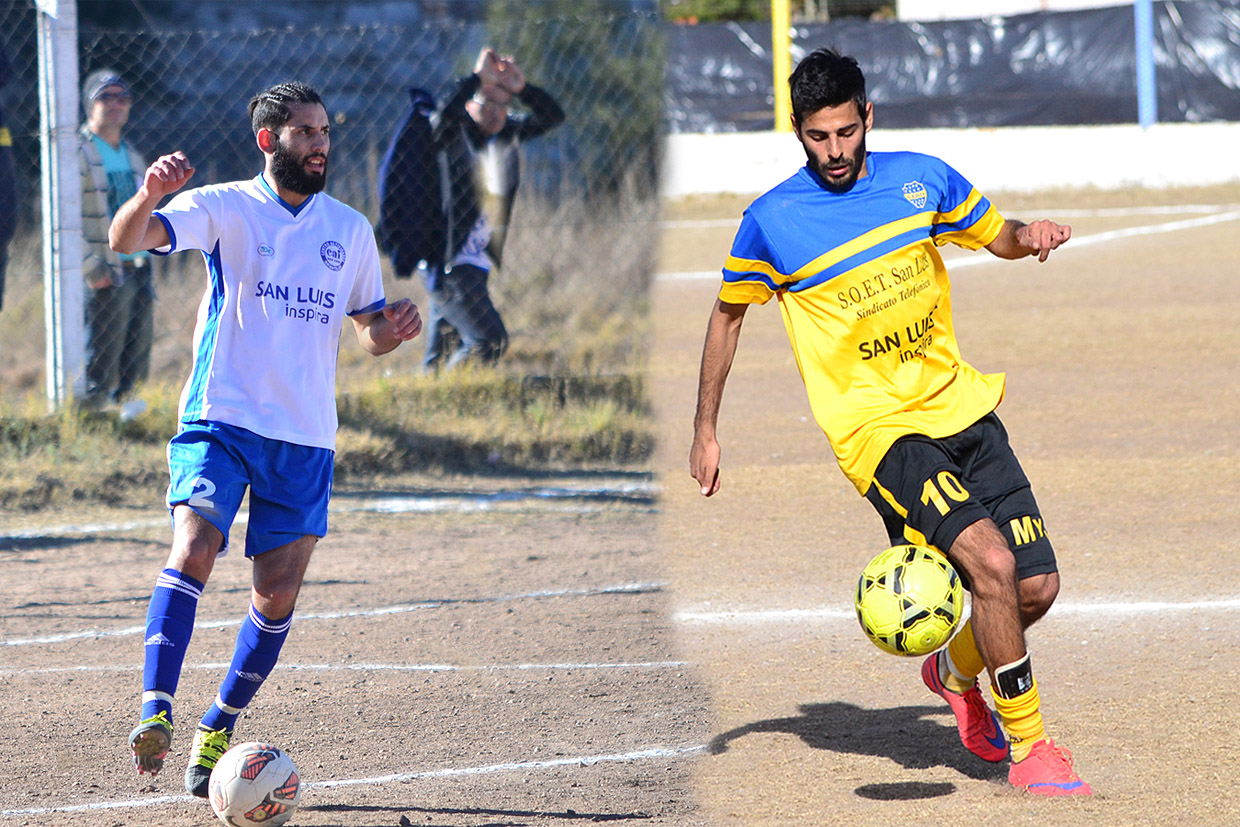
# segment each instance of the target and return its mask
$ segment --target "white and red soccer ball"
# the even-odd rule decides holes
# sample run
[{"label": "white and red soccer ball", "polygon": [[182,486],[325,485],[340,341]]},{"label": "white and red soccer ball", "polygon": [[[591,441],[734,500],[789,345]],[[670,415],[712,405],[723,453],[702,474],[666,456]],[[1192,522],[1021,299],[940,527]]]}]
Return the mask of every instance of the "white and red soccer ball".
[{"label": "white and red soccer ball", "polygon": [[285,823],[295,813],[300,797],[300,779],[292,759],[278,747],[261,742],[244,742],[228,749],[212,771],[209,783],[209,801],[214,812],[228,827],[276,827]]}]

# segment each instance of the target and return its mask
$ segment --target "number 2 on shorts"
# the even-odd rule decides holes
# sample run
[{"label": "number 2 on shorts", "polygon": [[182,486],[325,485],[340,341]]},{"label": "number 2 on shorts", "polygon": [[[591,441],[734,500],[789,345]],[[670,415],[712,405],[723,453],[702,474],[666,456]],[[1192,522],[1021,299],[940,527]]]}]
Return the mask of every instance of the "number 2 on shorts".
[{"label": "number 2 on shorts", "polygon": [[199,477],[194,481],[193,486],[194,486],[187,504],[192,507],[197,508],[205,508],[209,510],[215,510],[215,505],[211,498],[216,490],[215,484],[203,477]]},{"label": "number 2 on shorts", "polygon": [[946,515],[951,507],[947,501],[948,498],[958,503],[964,502],[969,499],[970,495],[955,476],[950,471],[942,470],[934,478],[928,479],[924,483],[920,500],[923,505],[933,504],[941,515]]}]

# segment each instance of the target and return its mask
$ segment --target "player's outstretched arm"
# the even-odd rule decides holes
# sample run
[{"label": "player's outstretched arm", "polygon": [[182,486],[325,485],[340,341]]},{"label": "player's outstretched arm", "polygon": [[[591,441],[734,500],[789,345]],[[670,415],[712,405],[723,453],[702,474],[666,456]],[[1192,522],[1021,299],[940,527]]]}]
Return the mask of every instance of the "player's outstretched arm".
[{"label": "player's outstretched arm", "polygon": [[1071,238],[1071,227],[1043,219],[1026,224],[1017,220],[1007,219],[999,235],[987,246],[987,250],[998,257],[1011,260],[1037,254],[1040,263],[1046,261],[1051,251],[1057,248]]},{"label": "player's outstretched arm", "polygon": [[149,166],[144,175],[143,183],[138,192],[117,210],[109,229],[109,244],[112,250],[127,254],[168,245],[171,241],[163,222],[151,215],[161,200],[183,187],[194,174],[195,169],[183,152],[178,151],[168,155],[162,156]]},{"label": "player's outstretched arm", "polygon": [[382,355],[396,349],[402,342],[410,340],[419,335],[422,329],[422,320],[418,308],[407,298],[386,305],[380,312],[351,316],[359,342],[366,351],[376,356]]},{"label": "player's outstretched arm", "polygon": [[690,472],[700,485],[700,493],[709,498],[720,489],[719,469],[721,449],[716,437],[716,427],[723,392],[739,339],[742,323],[748,304],[733,304],[717,300],[709,319],[700,370],[698,399],[694,423],[694,437],[689,459]]}]

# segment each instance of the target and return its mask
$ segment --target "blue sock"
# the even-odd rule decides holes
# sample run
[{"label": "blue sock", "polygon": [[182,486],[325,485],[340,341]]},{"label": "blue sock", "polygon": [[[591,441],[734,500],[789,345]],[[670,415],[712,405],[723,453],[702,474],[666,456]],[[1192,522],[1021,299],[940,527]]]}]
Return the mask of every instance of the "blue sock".
[{"label": "blue sock", "polygon": [[144,668],[141,718],[145,720],[163,711],[171,724],[172,716],[171,709],[185,655],[192,634],[198,601],[205,585],[169,567],[159,574],[148,608],[144,650]]},{"label": "blue sock", "polygon": [[227,674],[222,682],[215,702],[201,720],[201,726],[208,729],[232,731],[238,716],[249,704],[266,678],[275,666],[291,625],[292,613],[280,620],[268,620],[251,604],[246,620],[239,631],[232,661]]}]

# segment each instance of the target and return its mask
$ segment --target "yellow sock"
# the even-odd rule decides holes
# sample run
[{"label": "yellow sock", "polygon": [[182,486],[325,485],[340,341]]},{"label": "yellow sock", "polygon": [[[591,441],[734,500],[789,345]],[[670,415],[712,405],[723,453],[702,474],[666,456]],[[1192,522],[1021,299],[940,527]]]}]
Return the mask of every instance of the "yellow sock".
[{"label": "yellow sock", "polygon": [[1032,687],[1024,693],[1012,699],[1004,698],[992,688],[992,695],[996,710],[1008,735],[1011,746],[1011,758],[1013,762],[1019,762],[1027,757],[1032,747],[1036,742],[1047,738],[1040,709],[1040,698],[1035,678]]},{"label": "yellow sock", "polygon": [[947,667],[947,674],[939,674],[947,689],[962,694],[974,685],[977,677],[985,668],[975,643],[970,619],[964,622],[958,632],[949,643],[947,650],[947,656],[944,660]]}]

